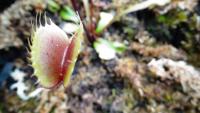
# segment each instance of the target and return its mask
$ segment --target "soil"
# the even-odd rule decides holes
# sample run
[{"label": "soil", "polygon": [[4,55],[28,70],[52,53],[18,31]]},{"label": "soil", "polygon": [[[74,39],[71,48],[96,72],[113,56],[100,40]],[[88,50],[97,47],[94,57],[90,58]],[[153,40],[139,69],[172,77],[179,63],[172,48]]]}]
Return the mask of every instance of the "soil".
[{"label": "soil", "polygon": [[[99,58],[97,53],[88,41],[83,44],[83,48],[79,56],[71,79],[70,84],[67,88],[61,87],[53,90],[45,89],[35,97],[25,101],[21,100],[16,90],[11,90],[10,86],[16,82],[10,75],[16,69],[18,69],[26,74],[25,83],[29,88],[28,93],[40,87],[35,84],[37,78],[31,76],[34,70],[30,65],[28,58],[29,54],[26,48],[28,48],[28,41],[31,36],[31,30],[32,26],[31,21],[34,21],[38,10],[46,12],[47,16],[53,20],[57,24],[64,22],[61,18],[58,13],[52,13],[48,8],[47,2],[42,1],[42,3],[31,0],[4,0],[0,2],[0,98],[0,113],[200,113],[200,101],[198,96],[195,96],[190,92],[185,91],[179,78],[163,78],[150,70],[148,66],[149,62],[153,59],[157,60],[162,58],[185,62],[199,72],[200,46],[200,33],[199,35],[200,26],[199,21],[194,19],[199,17],[199,5],[196,0],[192,0],[196,5],[191,9],[182,10],[175,4],[180,0],[174,0],[166,6],[160,7],[153,7],[129,14],[112,23],[100,36],[108,40],[124,43],[127,47],[126,51],[121,54],[117,54],[116,58],[107,61]],[[102,10],[118,9],[111,3],[115,1],[94,0],[99,3]],[[68,5],[69,2],[57,0],[60,5],[64,3]],[[160,14],[164,10],[168,11],[164,14]],[[165,67],[167,72],[169,69]],[[197,81],[197,89],[199,82]],[[165,16],[164,19],[160,16]],[[129,0],[123,2],[130,2]],[[188,2],[189,0],[184,0]]]}]

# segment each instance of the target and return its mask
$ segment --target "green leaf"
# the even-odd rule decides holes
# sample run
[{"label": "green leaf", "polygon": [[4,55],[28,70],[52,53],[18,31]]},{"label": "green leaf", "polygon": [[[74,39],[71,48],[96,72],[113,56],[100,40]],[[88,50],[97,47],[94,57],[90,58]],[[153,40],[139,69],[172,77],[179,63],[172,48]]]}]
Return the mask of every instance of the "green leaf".
[{"label": "green leaf", "polygon": [[112,42],[114,43],[112,44],[114,48],[117,53],[121,53],[125,51],[127,48],[123,43],[116,42]]},{"label": "green leaf", "polygon": [[160,15],[159,17],[158,15],[158,21],[161,22],[165,22],[166,21],[166,17],[164,15]]},{"label": "green leaf", "polygon": [[60,5],[54,1],[53,0],[49,0],[48,3],[48,10],[49,10],[54,13],[58,11],[60,9]]},{"label": "green leaf", "polygon": [[100,14],[100,19],[97,25],[96,32],[96,33],[100,33],[110,24],[114,17],[114,15],[110,13],[102,12]]},{"label": "green leaf", "polygon": [[121,53],[125,51],[126,50],[126,46],[124,44],[117,42],[112,42],[105,39],[100,38],[98,39],[94,42],[94,47],[98,54],[101,59],[108,60],[112,59],[116,57],[116,53]]},{"label": "green leaf", "polygon": [[72,21],[76,23],[80,21],[78,20],[75,12],[68,6],[64,6],[64,8],[62,9],[60,13],[60,17],[64,20]]}]

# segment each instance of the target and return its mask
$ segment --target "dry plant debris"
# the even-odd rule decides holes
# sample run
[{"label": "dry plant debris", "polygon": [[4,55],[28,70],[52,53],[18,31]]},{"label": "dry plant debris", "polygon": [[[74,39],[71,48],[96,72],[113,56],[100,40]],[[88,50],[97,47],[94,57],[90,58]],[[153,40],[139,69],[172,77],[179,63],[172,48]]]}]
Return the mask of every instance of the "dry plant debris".
[{"label": "dry plant debris", "polygon": [[161,77],[163,79],[173,79],[178,82],[181,83],[183,90],[189,94],[193,97],[200,97],[200,71],[196,69],[192,66],[187,64],[186,62],[182,61],[174,61],[170,59],[166,59],[162,58],[157,60],[153,59],[148,65],[150,71],[157,76]]},{"label": "dry plant debris", "polygon": [[186,56],[182,53],[184,52],[180,51],[174,47],[170,45],[165,44],[163,45],[159,45],[159,46],[157,45],[156,47],[148,46],[143,45],[145,44],[136,43],[138,42],[134,42],[131,44],[131,48],[134,52],[135,51],[140,54],[147,57],[151,57],[162,58],[162,57],[174,59],[186,59]]},{"label": "dry plant debris", "polygon": [[170,10],[178,8],[182,10],[186,10],[191,12],[194,11],[194,10],[198,3],[198,0],[171,0],[171,3],[162,8],[164,10],[155,10],[161,14],[164,14],[170,11]]},{"label": "dry plant debris", "polygon": [[141,78],[144,73],[145,73],[145,69],[143,65],[139,64],[138,62],[131,58],[124,58],[119,60],[117,65],[114,70],[116,71],[117,75],[122,77],[123,78],[127,78],[133,86],[134,87],[138,90],[141,96],[143,95],[142,88],[143,87],[142,84],[141,80],[142,80]]},{"label": "dry plant debris", "polygon": [[[11,47],[19,47],[23,45],[22,39],[21,41],[22,36],[28,38],[30,35],[29,31],[31,27],[31,22],[32,16],[30,16],[30,12],[28,12],[31,8],[31,0],[21,0],[17,1],[13,4],[6,10],[2,13],[0,15],[0,24],[1,22],[0,31],[0,49]],[[23,18],[23,21],[20,21],[21,18]]]},{"label": "dry plant debris", "polygon": [[60,87],[59,89],[55,91],[51,91],[44,89],[41,94],[40,97],[40,101],[36,109],[35,108],[35,113],[49,113],[53,111],[55,113],[64,113],[67,109],[68,108],[66,104],[67,99],[67,95],[66,95],[63,87]]}]

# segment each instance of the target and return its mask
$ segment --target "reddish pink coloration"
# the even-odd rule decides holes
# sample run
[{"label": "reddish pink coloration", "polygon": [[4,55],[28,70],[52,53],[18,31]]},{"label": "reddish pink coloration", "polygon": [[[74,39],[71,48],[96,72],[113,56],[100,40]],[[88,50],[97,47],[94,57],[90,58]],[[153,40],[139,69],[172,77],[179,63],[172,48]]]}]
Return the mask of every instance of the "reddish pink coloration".
[{"label": "reddish pink coloration", "polygon": [[36,30],[33,35],[33,43],[31,47],[32,51],[31,52],[32,57],[31,59],[33,62],[33,66],[35,69],[35,74],[38,78],[38,80],[43,87],[50,88],[54,88],[58,86],[59,86],[62,82],[65,87],[68,85],[71,75],[73,71],[74,67],[78,54],[79,53],[82,39],[82,25],[77,31],[70,39],[67,36],[61,29],[52,22],[49,24],[44,25],[46,26],[41,26],[37,29]]},{"label": "reddish pink coloration", "polygon": [[40,55],[40,56],[42,60],[41,63],[47,66],[43,66],[44,70],[43,68],[44,73],[51,78],[53,78],[55,86],[61,83],[63,79],[63,77],[65,72],[60,73],[63,68],[61,64],[65,50],[66,49],[68,48],[69,42],[67,42],[63,40],[58,40],[58,37],[53,37],[53,35],[49,37],[46,37],[45,41],[43,41],[43,45],[42,46],[43,50],[40,51],[43,53],[45,53]]}]

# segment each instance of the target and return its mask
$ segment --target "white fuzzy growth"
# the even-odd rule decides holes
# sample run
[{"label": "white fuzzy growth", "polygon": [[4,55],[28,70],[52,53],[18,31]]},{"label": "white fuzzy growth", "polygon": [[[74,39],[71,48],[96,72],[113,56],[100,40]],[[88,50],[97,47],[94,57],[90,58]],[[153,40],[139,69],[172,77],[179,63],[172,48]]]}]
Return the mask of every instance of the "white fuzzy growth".
[{"label": "white fuzzy growth", "polygon": [[10,88],[11,90],[16,89],[17,89],[17,95],[23,100],[27,100],[36,96],[44,89],[40,88],[39,88],[35,90],[28,94],[24,93],[27,91],[29,90],[27,89],[31,89],[24,83],[24,78],[26,75],[26,74],[18,69],[15,70],[15,71],[11,73],[11,77],[18,82],[15,82],[17,83],[12,84]]}]

